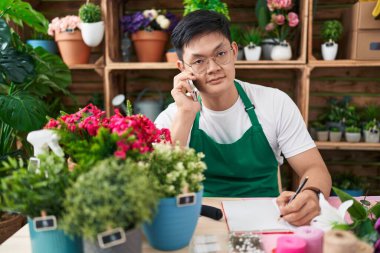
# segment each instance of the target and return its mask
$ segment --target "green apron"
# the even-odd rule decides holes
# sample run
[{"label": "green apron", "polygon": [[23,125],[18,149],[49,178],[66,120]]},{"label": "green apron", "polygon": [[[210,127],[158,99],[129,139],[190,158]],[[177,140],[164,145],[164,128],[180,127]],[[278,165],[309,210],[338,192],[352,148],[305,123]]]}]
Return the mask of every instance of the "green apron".
[{"label": "green apron", "polygon": [[230,144],[221,144],[217,143],[202,130],[199,127],[200,112],[197,113],[191,133],[190,142],[189,146],[193,148],[198,152],[202,152],[206,155],[204,160],[207,166],[205,173],[204,190],[204,196],[209,197],[277,197],[279,194],[277,172],[278,174],[278,163],[260,124],[255,113],[255,108],[239,83],[235,81],[235,85],[240,96],[245,106],[245,110],[248,114],[252,125],[244,134],[240,139]]}]

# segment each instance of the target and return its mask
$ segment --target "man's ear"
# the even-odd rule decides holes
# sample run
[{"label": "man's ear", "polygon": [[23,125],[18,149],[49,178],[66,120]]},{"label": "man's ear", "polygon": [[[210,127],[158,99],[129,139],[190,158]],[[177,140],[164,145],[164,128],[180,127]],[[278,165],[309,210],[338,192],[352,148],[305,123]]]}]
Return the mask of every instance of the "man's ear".
[{"label": "man's ear", "polygon": [[177,67],[181,72],[185,70],[185,69],[183,61],[178,60],[176,64],[177,64]]}]

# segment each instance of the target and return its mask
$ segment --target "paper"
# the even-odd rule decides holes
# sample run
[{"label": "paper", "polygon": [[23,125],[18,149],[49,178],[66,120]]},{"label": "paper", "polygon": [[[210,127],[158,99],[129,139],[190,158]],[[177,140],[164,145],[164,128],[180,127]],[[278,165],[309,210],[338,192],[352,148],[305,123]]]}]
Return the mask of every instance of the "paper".
[{"label": "paper", "polygon": [[294,230],[295,227],[289,224],[282,219],[278,220],[280,213],[274,198],[255,198],[257,199],[236,200],[226,201],[222,201],[224,211],[228,226],[230,231],[259,231],[261,232],[290,231]]}]

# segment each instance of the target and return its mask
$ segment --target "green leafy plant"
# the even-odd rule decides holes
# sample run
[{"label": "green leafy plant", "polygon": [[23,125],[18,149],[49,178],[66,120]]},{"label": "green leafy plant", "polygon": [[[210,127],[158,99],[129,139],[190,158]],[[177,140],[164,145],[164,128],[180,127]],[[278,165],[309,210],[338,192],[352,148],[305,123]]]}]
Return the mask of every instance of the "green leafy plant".
[{"label": "green leafy plant", "polygon": [[374,227],[376,220],[380,218],[380,202],[377,203],[371,206],[369,201],[367,201],[364,199],[359,201],[343,191],[335,187],[333,187],[334,192],[336,193],[342,202],[349,200],[353,200],[354,204],[348,209],[348,213],[349,213],[353,223],[349,224],[336,224],[334,228],[344,230],[350,230],[356,234],[360,239],[369,243],[373,245],[379,237],[377,232]]},{"label": "green leafy plant", "polygon": [[346,127],[345,130],[346,132],[351,133],[360,133],[361,129],[355,126],[349,126],[351,127]]},{"label": "green leafy plant", "polygon": [[82,22],[87,23],[93,23],[101,21],[101,11],[100,6],[92,3],[85,3],[87,4],[82,5],[79,10],[79,16]]},{"label": "green leafy plant", "polygon": [[257,28],[253,27],[252,27],[245,32],[243,36],[244,44],[245,45],[251,47],[260,46],[262,41],[263,34],[261,30]]},{"label": "green leafy plant", "polygon": [[321,29],[321,35],[322,37],[325,42],[336,42],[339,40],[342,35],[343,31],[343,27],[340,21],[336,20],[330,20],[324,22]]},{"label": "green leafy plant", "polygon": [[227,4],[222,2],[219,0],[185,0],[183,1],[184,9],[184,16],[185,16],[191,12],[202,9],[205,10],[210,10],[215,11],[224,15],[229,20],[231,19],[230,18]]},{"label": "green leafy plant", "polygon": [[56,156],[53,152],[52,154],[40,155],[40,168],[26,167],[26,164],[19,160],[18,161],[13,158],[9,158],[9,161],[3,163],[3,169],[13,169],[14,171],[8,176],[2,179],[1,189],[4,205],[6,210],[19,212],[25,215],[32,217],[40,216],[42,210],[49,214],[61,217],[63,212],[63,203],[65,196],[65,191],[74,180],[76,174],[69,171],[67,164],[64,158]]},{"label": "green leafy plant", "polygon": [[232,24],[230,27],[230,32],[232,41],[235,41],[239,47],[243,46],[244,44],[244,31],[242,27],[240,25]]},{"label": "green leafy plant", "polygon": [[200,160],[205,156],[201,153],[196,153],[194,149],[188,148],[182,148],[177,145],[174,148],[172,145],[164,144],[155,145],[154,151],[150,155],[150,164],[149,168],[151,177],[158,179],[159,191],[162,197],[173,197],[183,192],[186,187],[189,192],[196,192],[200,191],[202,187],[201,183],[204,179],[203,172],[206,168],[206,164]]},{"label": "green leafy plant", "polygon": [[155,182],[148,179],[148,164],[143,162],[136,162],[129,159],[123,160],[112,157],[98,163],[89,172],[82,174],[67,192],[67,197],[64,204],[66,212],[63,218],[63,229],[69,234],[82,236],[88,240],[94,241],[98,233],[105,231],[111,228],[121,227],[125,229],[130,229],[135,227],[143,222],[151,219],[158,201],[158,193],[155,186]]}]

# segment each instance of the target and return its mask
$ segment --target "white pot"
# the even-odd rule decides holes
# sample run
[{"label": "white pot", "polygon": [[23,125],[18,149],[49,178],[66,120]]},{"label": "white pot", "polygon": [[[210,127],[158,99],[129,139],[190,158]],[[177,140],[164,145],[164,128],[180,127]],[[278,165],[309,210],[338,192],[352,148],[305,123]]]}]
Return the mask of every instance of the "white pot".
[{"label": "white pot", "polygon": [[324,60],[335,60],[337,54],[338,48],[338,44],[334,42],[327,42],[321,45],[321,47],[322,55]]},{"label": "white pot", "polygon": [[91,47],[95,47],[99,45],[102,41],[104,34],[104,21],[99,21],[101,22],[91,23],[81,23],[80,27],[82,32],[82,36],[85,43],[87,45]]},{"label": "white pot", "polygon": [[247,60],[256,61],[260,59],[262,49],[261,46],[247,46],[245,47],[244,48],[244,52],[246,59]]},{"label": "white pot", "polygon": [[328,140],[329,132],[327,131],[317,131],[317,137],[318,141],[326,141]]},{"label": "white pot", "polygon": [[361,138],[361,134],[359,133],[351,133],[347,132],[346,131],[345,136],[347,142],[355,143],[359,142]]},{"label": "white pot", "polygon": [[329,132],[329,137],[331,142],[340,142],[342,137],[342,132]]},{"label": "white pot", "polygon": [[272,50],[271,55],[272,60],[290,60],[292,56],[292,52],[291,47],[288,42],[284,41],[278,45],[274,46]]},{"label": "white pot", "polygon": [[262,59],[265,60],[271,60],[271,54],[273,47],[279,43],[280,42],[276,39],[272,38],[267,38],[269,39],[264,39],[261,44],[262,46]]},{"label": "white pot", "polygon": [[364,132],[364,136],[365,142],[370,143],[378,143],[380,138],[380,134],[379,130],[377,133],[371,133],[371,132],[367,130],[365,131]]}]

